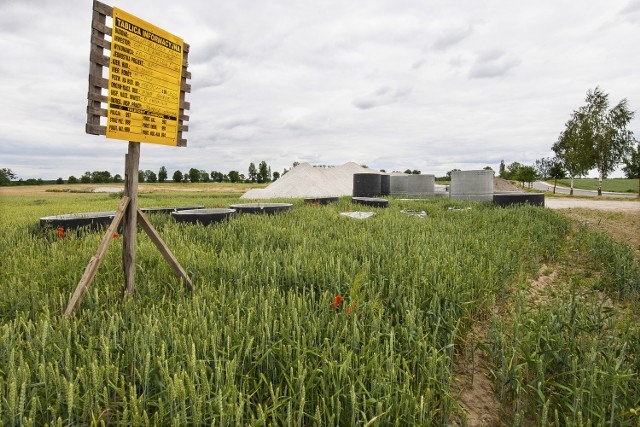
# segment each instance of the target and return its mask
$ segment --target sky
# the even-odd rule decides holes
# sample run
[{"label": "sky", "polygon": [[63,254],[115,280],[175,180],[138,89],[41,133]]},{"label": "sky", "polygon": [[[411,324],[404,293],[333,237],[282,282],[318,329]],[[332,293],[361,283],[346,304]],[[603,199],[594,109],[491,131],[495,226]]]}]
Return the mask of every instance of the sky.
[{"label": "sky", "polygon": [[[157,171],[163,165],[168,171],[196,169],[246,173],[250,162],[266,161],[274,171],[282,171],[296,161],[335,166],[351,161],[387,171],[414,169],[440,176],[453,169],[472,170],[490,166],[497,171],[500,161],[533,164],[536,159],[553,156],[551,148],[572,112],[583,105],[587,91],[598,86],[610,96],[611,107],[625,97],[637,115],[629,127],[640,140],[640,0],[543,0],[527,2],[500,0],[314,0],[217,0],[116,0],[104,1],[184,39],[190,45],[189,64],[191,91],[185,98],[191,103],[187,148],[142,143],[140,169]],[[0,168],[9,168],[20,178],[64,179],[97,170],[123,174],[128,142],[85,133],[92,6],[91,0],[0,0]]]}]

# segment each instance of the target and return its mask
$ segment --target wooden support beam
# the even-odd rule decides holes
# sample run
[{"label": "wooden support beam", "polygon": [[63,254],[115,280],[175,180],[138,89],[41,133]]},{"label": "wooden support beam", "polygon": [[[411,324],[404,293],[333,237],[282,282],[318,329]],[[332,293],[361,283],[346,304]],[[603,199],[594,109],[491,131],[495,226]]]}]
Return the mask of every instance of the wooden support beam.
[{"label": "wooden support beam", "polygon": [[186,272],[152,225],[140,209],[137,209],[137,214],[140,225],[150,238],[175,273],[182,279],[185,286],[191,291],[193,291],[195,287],[189,278]]},{"label": "wooden support beam", "polygon": [[80,281],[77,286],[72,297],[69,302],[64,314],[66,318],[70,316],[81,301],[94,278],[100,265],[103,260],[114,233],[121,221],[129,205],[130,201],[129,197],[124,196],[109,227],[108,228],[100,244],[96,254],[92,257],[87,266]]},{"label": "wooden support beam", "polygon": [[123,292],[133,294],[135,290],[135,265],[136,251],[137,221],[138,197],[138,176],[140,152],[140,143],[131,141],[130,140],[128,153],[125,159],[125,185],[124,190],[125,196],[130,197],[130,203],[124,217],[123,244],[122,259],[124,275],[124,283]]}]

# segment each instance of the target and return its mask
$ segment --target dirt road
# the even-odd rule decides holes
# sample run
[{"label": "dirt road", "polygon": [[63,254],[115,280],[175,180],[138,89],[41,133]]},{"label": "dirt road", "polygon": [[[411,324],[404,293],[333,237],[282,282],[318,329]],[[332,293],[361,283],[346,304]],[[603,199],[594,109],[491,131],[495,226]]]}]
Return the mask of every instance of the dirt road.
[{"label": "dirt road", "polygon": [[564,209],[575,208],[599,210],[630,212],[637,212],[640,216],[640,201],[627,201],[619,200],[597,199],[567,198],[560,198],[546,197],[545,202],[545,206],[552,209]]}]

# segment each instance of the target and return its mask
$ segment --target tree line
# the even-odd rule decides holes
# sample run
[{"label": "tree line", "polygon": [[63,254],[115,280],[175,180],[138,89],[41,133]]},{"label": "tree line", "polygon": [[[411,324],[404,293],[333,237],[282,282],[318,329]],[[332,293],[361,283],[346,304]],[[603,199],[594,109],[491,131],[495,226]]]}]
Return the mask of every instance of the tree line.
[{"label": "tree line", "polygon": [[[217,182],[240,183],[267,183],[280,179],[281,173],[277,171],[272,172],[271,168],[264,160],[257,165],[253,161],[249,164],[247,174],[241,173],[235,169],[225,173],[215,170],[208,172],[202,169],[191,168],[187,171],[175,170],[172,175],[172,181],[180,183],[189,182]],[[67,178],[66,183],[70,184],[85,183],[83,184],[122,183],[125,179],[119,174],[112,174],[108,171],[87,171],[79,177],[72,175]],[[17,185],[39,185],[54,182],[38,179],[16,180],[16,175],[10,168],[1,168],[0,173],[0,186]],[[138,171],[138,182],[159,183],[168,182],[169,176],[167,168],[163,166],[156,172],[148,169]],[[54,181],[58,184],[64,184],[65,180],[61,177]]]}]

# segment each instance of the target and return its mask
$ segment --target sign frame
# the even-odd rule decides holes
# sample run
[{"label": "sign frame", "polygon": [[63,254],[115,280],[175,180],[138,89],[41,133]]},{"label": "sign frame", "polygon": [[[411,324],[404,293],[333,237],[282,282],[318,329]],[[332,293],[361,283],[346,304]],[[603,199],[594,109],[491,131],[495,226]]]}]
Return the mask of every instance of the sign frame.
[{"label": "sign frame", "polygon": [[[98,1],[93,0],[93,9],[91,42],[88,98],[87,112],[86,133],[90,134],[107,136],[107,129],[108,123],[102,124],[102,117],[108,118],[109,112],[109,99],[108,92],[110,88],[111,68],[111,56],[105,55],[105,50],[109,50],[113,54],[113,25],[109,27],[106,23],[106,18],[114,16],[114,8]],[[185,100],[186,94],[191,92],[191,85],[186,81],[191,79],[191,74],[188,70],[188,55],[190,47],[188,43],[182,42],[182,60],[180,78],[180,90],[178,111],[177,134],[175,144],[160,143],[166,145],[173,145],[181,147],[187,147],[187,140],[183,134],[188,131],[188,125],[184,124],[190,119],[186,113],[190,108],[190,103]],[[138,20],[167,34],[169,33],[142,20]],[[133,140],[129,136],[116,139]],[[152,141],[139,141],[140,138],[134,138],[140,142],[154,142]],[[116,8],[120,12],[132,16],[121,10]],[[110,78],[103,77],[106,73]]]}]

